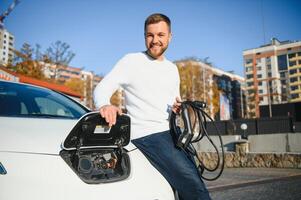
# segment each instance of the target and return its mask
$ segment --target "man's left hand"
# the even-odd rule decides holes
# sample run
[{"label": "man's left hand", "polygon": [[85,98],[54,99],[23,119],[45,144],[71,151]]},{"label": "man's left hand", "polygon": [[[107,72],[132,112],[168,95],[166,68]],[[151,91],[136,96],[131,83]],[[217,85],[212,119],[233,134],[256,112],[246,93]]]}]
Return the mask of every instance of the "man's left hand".
[{"label": "man's left hand", "polygon": [[180,97],[176,97],[175,101],[172,107],[172,111],[177,114],[180,112],[181,108],[182,101],[181,101]]}]

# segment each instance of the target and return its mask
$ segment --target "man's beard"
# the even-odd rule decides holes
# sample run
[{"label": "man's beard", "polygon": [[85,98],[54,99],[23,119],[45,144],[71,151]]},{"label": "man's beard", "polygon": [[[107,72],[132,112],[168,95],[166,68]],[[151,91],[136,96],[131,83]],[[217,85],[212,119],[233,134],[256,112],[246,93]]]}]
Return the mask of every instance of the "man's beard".
[{"label": "man's beard", "polygon": [[152,58],[156,59],[160,57],[160,56],[164,54],[164,53],[168,47],[168,45],[165,47],[160,48],[160,51],[157,53],[153,54],[151,50],[151,47],[147,49],[147,54],[151,56]]}]

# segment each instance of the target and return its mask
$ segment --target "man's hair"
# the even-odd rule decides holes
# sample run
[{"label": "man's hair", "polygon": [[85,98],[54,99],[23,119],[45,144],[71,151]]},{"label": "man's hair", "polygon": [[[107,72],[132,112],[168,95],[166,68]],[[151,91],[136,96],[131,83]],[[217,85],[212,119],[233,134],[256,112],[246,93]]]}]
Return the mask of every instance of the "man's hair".
[{"label": "man's hair", "polygon": [[171,22],[170,20],[166,15],[158,13],[155,13],[151,15],[145,20],[144,29],[145,32],[146,30],[147,26],[151,24],[154,24],[158,23],[162,21],[166,22],[166,24],[167,24],[169,28],[169,32],[171,32]]}]

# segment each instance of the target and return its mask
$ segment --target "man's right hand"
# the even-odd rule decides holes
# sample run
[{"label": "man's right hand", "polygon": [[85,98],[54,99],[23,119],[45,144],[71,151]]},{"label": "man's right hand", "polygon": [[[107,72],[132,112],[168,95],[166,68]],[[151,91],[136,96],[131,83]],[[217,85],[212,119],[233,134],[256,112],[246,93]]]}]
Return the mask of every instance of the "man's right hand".
[{"label": "man's right hand", "polygon": [[100,108],[100,113],[103,118],[105,118],[106,122],[109,124],[110,128],[111,126],[116,124],[116,122],[117,114],[121,115],[122,113],[121,109],[113,105],[105,105]]}]

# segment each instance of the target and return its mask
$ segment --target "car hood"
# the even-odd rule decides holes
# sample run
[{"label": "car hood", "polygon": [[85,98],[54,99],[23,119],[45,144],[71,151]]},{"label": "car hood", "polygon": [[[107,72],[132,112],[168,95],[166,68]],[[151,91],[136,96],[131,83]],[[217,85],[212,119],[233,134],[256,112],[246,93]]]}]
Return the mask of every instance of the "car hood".
[{"label": "car hood", "polygon": [[[62,148],[62,143],[77,123],[78,120],[62,119],[27,118],[7,117],[0,117],[0,151],[24,152],[33,153],[56,154],[57,156]],[[125,147],[127,150],[131,150],[136,147],[130,144]]]}]

